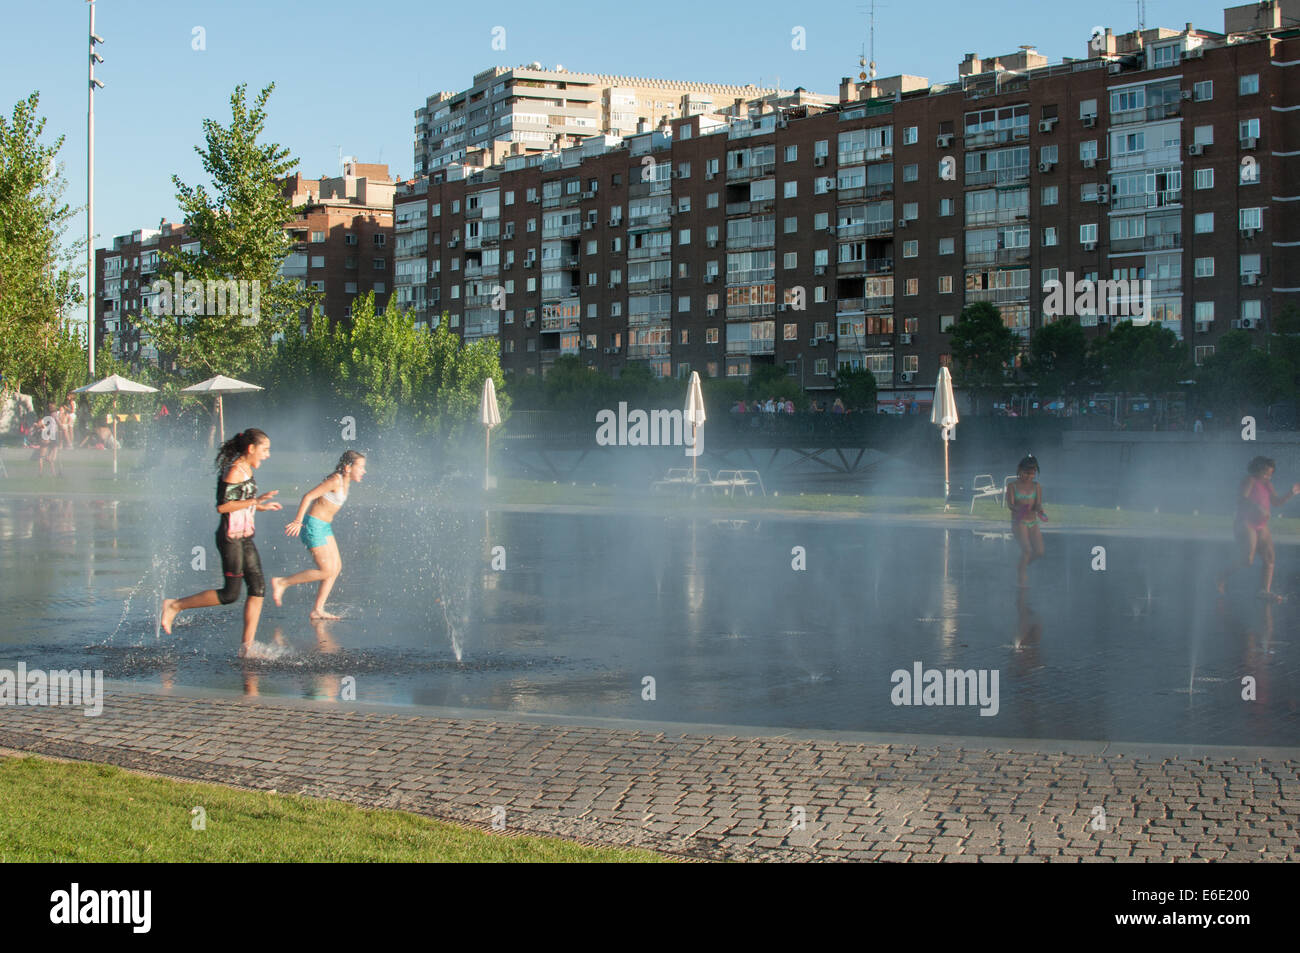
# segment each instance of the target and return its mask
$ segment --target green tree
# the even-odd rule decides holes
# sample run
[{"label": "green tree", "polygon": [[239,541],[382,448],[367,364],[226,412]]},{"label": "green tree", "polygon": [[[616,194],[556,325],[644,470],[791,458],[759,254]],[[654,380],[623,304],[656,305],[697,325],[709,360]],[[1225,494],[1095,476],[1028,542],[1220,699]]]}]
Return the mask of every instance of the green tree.
[{"label": "green tree", "polygon": [[877,384],[874,374],[864,369],[855,370],[846,368],[840,371],[837,377],[836,394],[848,410],[875,412],[877,401]]},{"label": "green tree", "polygon": [[1029,361],[1025,371],[1035,379],[1037,395],[1046,401],[1061,397],[1074,400],[1084,396],[1092,389],[1093,370],[1090,363],[1086,338],[1076,317],[1065,317],[1044,325],[1033,336],[1030,346]]},{"label": "green tree", "polygon": [[976,302],[964,308],[951,330],[950,347],[953,359],[954,384],[957,388],[971,391],[974,398],[973,406],[978,413],[979,396],[996,396],[1003,393],[1008,379],[1008,369],[1014,358],[1016,347],[1016,335],[1003,323],[999,310],[989,302]]},{"label": "green tree", "polygon": [[[161,354],[169,355],[180,370],[190,376],[205,377],[217,373],[238,376],[253,365],[259,353],[269,348],[276,334],[299,334],[299,313],[313,302],[313,293],[297,287],[297,282],[283,277],[280,270],[290,250],[290,239],[284,227],[295,215],[280,182],[298,165],[288,150],[275,143],[259,143],[266,124],[266,104],[274,85],[264,88],[250,107],[246,100],[246,85],[240,84],[231,96],[231,122],[227,127],[210,118],[203,121],[205,147],[194,147],[212,181],[211,192],[206,185],[189,186],[173,175],[177,198],[192,237],[198,244],[198,251],[162,253],[158,279],[170,281],[176,272],[187,282],[246,282],[257,294],[257,315],[251,315],[236,307],[219,308],[219,299],[204,299],[200,316],[180,313],[192,309],[196,301],[191,292],[172,288],[171,303],[177,314],[138,315],[133,318],[144,328]],[[252,293],[240,303],[252,304]]]},{"label": "green tree", "polygon": [[1233,330],[1224,333],[1218,340],[1214,354],[1205,360],[1197,375],[1199,402],[1222,414],[1238,417],[1249,409],[1262,407],[1284,398],[1293,397],[1295,392],[1295,368],[1283,354],[1255,347],[1247,331]]},{"label": "green tree", "polygon": [[62,399],[70,385],[83,383],[85,376],[75,373],[74,349],[81,348],[80,361],[86,360],[80,332],[71,319],[70,310],[84,298],[76,284],[85,273],[75,262],[85,248],[84,240],[65,246],[63,235],[76,210],[61,200],[67,184],[55,161],[64,141],[62,136],[47,146],[41,142],[46,120],[38,115],[39,93],[35,92],[15,105],[11,118],[0,114],[0,375],[5,387],[18,390],[29,389],[42,399]]},{"label": "green tree", "polygon": [[1093,340],[1090,355],[1096,366],[1103,386],[1108,390],[1120,393],[1122,399],[1131,394],[1144,394],[1152,397],[1178,389],[1178,382],[1186,377],[1190,370],[1185,347],[1173,332],[1157,324],[1136,325],[1126,320],[1115,325],[1107,335]]}]

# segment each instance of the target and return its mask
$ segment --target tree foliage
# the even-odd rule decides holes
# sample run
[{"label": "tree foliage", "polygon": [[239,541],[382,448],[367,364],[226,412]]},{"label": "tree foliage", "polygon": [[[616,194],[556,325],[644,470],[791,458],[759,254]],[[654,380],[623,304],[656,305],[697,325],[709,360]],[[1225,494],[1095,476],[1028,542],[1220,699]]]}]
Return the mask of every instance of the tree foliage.
[{"label": "tree foliage", "polygon": [[971,391],[978,401],[978,396],[995,396],[1003,392],[1008,378],[1008,369],[1014,359],[1016,340],[1014,333],[1003,323],[999,310],[990,302],[977,302],[965,307],[951,329],[950,349],[952,354],[954,383],[957,388]]}]

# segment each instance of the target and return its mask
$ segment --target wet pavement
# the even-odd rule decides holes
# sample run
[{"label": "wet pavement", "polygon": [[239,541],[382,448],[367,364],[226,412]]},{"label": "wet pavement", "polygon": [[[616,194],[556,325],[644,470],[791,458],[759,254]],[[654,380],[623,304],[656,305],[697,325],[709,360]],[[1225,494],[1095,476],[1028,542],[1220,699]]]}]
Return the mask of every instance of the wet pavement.
[{"label": "wet pavement", "polygon": [[[306,618],[315,586],[291,589],[281,609],[267,603],[258,637],[268,658],[243,662],[234,657],[242,621],[237,606],[187,612],[168,637],[155,621],[162,594],[178,596],[220,584],[211,505],[0,497],[0,666],[95,669],[144,692],[194,690],[309,699],[435,706],[505,714],[938,736],[1292,747],[1300,745],[1300,672],[1296,644],[1300,599],[1273,608],[1254,600],[1257,569],[1240,572],[1222,600],[1213,592],[1212,576],[1230,556],[1228,541],[1172,541],[1069,532],[1049,532],[1045,559],[1031,567],[1028,591],[1015,589],[1015,545],[1001,533],[884,522],[487,512],[363,502],[359,493],[334,524],[345,567],[331,604],[344,620],[313,624]],[[262,513],[257,540],[268,576],[310,568],[306,547],[281,533],[289,513]],[[1293,588],[1300,548],[1279,545],[1277,589]]]}]

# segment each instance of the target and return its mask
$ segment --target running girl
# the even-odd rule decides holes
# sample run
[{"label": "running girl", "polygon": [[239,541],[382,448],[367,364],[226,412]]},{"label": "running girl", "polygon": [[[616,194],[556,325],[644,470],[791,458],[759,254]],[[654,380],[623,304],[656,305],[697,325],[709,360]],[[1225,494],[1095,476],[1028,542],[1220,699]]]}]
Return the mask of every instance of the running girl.
[{"label": "running girl", "polygon": [[313,555],[317,568],[303,571],[289,577],[273,577],[271,581],[272,597],[277,606],[281,605],[284,591],[290,586],[319,581],[315,603],[308,617],[314,620],[328,620],[341,618],[326,611],[325,603],[341,571],[341,558],[332,530],[332,520],[346,500],[350,483],[361,481],[366,471],[366,458],[362,453],[349,450],[342,455],[334,471],[303,497],[294,520],[285,526],[287,536],[299,536]]},{"label": "running girl", "polygon": [[1043,556],[1044,548],[1039,522],[1047,523],[1048,519],[1042,507],[1042,490],[1036,479],[1039,469],[1037,459],[1029,454],[1018,463],[1016,480],[1007,485],[1005,501],[1011,513],[1012,531],[1021,548],[1021,555],[1018,568],[1018,583],[1021,588],[1027,587],[1027,571],[1029,564]]},{"label": "running girl", "polygon": [[283,509],[280,503],[270,501],[279,491],[270,491],[259,496],[252,473],[270,456],[270,440],[260,429],[251,428],[222,443],[216,462],[219,475],[216,490],[216,502],[220,520],[215,536],[216,546],[221,556],[225,585],[221,590],[207,590],[185,598],[164,600],[161,621],[162,629],[171,635],[173,621],[181,610],[234,603],[239,596],[241,581],[246,582],[248,591],[244,614],[244,630],[239,655],[244,658],[254,641],[263,602],[265,586],[258,552],[254,544],[254,514],[256,510],[277,511]]},{"label": "running girl", "polygon": [[1300,493],[1300,483],[1294,484],[1287,496],[1277,496],[1270,481],[1275,469],[1275,460],[1259,455],[1248,464],[1248,474],[1244,480],[1237,501],[1237,513],[1234,525],[1234,535],[1241,549],[1241,557],[1220,575],[1217,581],[1217,590],[1224,593],[1227,578],[1239,569],[1253,564],[1256,553],[1261,556],[1263,565],[1263,585],[1258,597],[1271,602],[1281,602],[1283,597],[1271,591],[1275,562],[1275,552],[1268,524],[1272,505],[1281,506]]}]

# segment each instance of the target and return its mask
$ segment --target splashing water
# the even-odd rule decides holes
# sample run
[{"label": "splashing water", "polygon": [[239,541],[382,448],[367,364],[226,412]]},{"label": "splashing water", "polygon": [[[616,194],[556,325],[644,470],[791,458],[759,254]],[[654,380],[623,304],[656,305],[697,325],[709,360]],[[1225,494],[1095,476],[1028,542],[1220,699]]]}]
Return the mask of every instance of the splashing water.
[{"label": "splashing water", "polygon": [[118,622],[113,631],[101,644],[111,644],[129,617],[133,601],[149,579],[156,574],[158,578],[157,583],[150,592],[153,597],[155,636],[156,640],[160,639],[161,629],[161,608],[165,590],[167,568],[171,561],[169,557],[162,554],[155,554],[152,558],[151,565],[129,591],[123,602],[123,609]]}]

